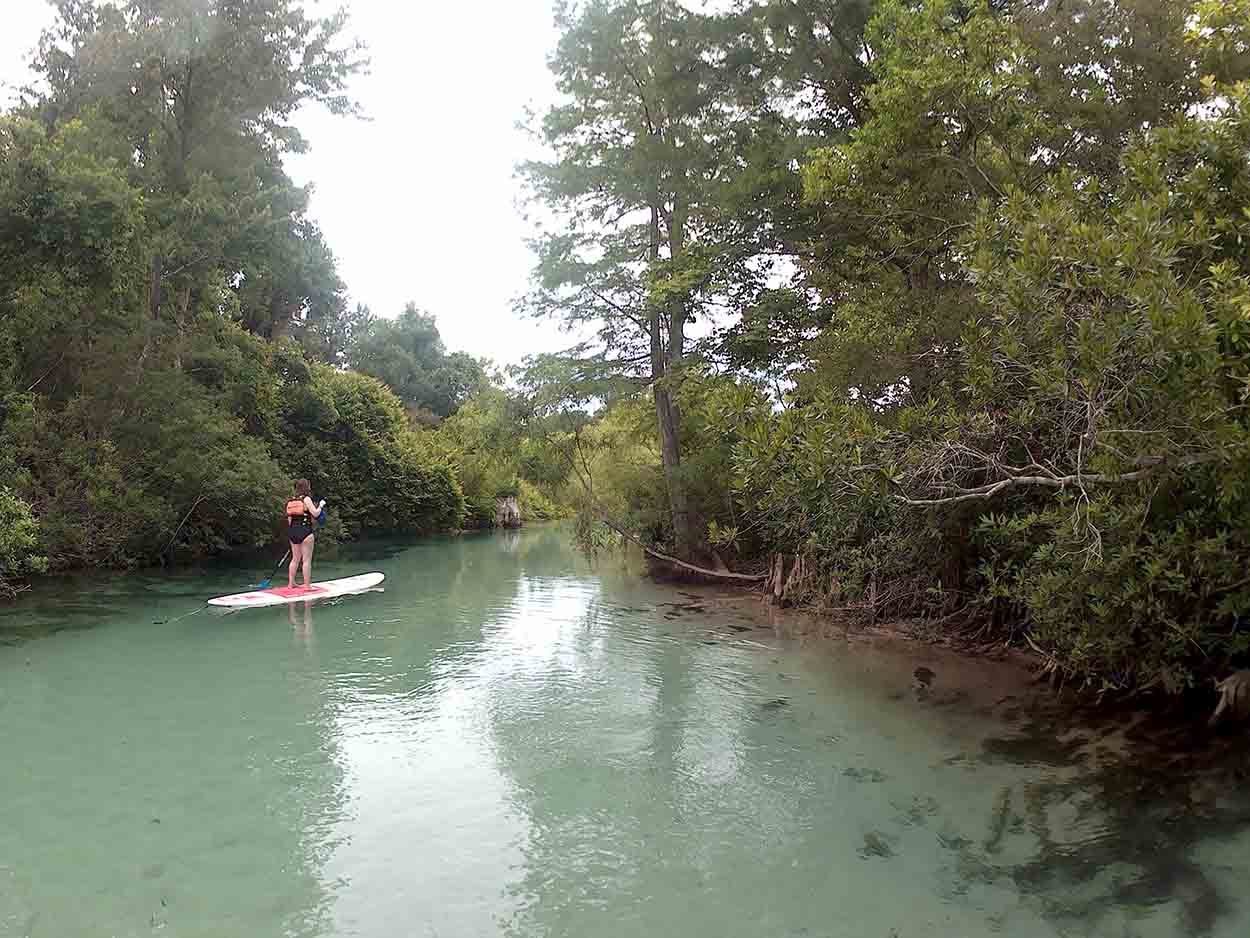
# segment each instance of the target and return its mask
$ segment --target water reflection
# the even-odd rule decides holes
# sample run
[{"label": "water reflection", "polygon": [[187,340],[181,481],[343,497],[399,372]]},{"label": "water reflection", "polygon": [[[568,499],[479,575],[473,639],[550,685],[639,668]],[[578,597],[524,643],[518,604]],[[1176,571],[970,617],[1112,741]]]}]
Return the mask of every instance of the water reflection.
[{"label": "water reflection", "polygon": [[327,882],[338,883],[334,915],[334,934],[387,935],[413,933],[414,909],[420,909],[420,934],[493,934],[500,911],[498,894],[520,861],[514,846],[525,828],[511,807],[508,782],[497,773],[489,735],[482,733],[479,686],[484,632],[501,611],[513,607],[527,577],[553,574],[551,551],[563,552],[563,543],[553,534],[531,540],[529,551],[493,538],[472,536],[439,543],[437,551],[417,547],[400,575],[390,577],[383,604],[375,604],[352,639],[356,654],[338,673],[337,695],[344,703],[335,725],[353,806],[337,827],[337,846],[322,872]]},{"label": "water reflection", "polygon": [[[1147,758],[1091,760],[1088,734],[1073,733],[1053,719],[1027,719],[1013,737],[985,739],[979,761],[983,764],[1011,763],[1031,770],[1029,778],[997,793],[990,834],[981,857],[962,852],[961,859],[968,880],[1009,882],[1040,905],[1048,920],[1064,931],[1080,929],[1082,933],[1228,935],[1245,933],[1247,912],[1240,880],[1250,862],[1250,801],[1239,785],[1247,767],[1245,758],[1220,759],[1219,747],[1182,738],[1182,726],[1162,730],[1162,737],[1133,743]],[[1028,850],[1010,849],[1022,837],[1028,837]],[[1038,765],[1055,767],[1061,771],[1035,775]]]},{"label": "water reflection", "polygon": [[937,662],[917,663],[873,648],[824,643],[805,648],[753,633],[709,604],[576,556],[559,529],[545,528],[343,551],[318,569],[329,578],[373,568],[387,573],[385,593],[152,625],[185,609],[188,598],[237,589],[238,573],[198,582],[117,577],[107,598],[32,605],[0,613],[0,631],[44,615],[96,625],[0,648],[0,751],[13,755],[0,768],[0,935],[179,934],[600,936],[634,934],[743,936],[1244,935],[1249,804],[1234,782],[1209,793],[1190,782],[1192,765],[1135,766],[1106,760],[1034,708],[983,710]]},{"label": "water reflection", "polygon": [[[287,603],[288,619],[296,638],[307,648],[311,649],[314,640],[313,625],[313,601],[307,600],[302,603]],[[296,610],[302,605],[302,611]]]},{"label": "water reflection", "polygon": [[257,619],[189,620],[169,628],[152,625],[151,613],[131,596],[131,614],[120,603],[107,610],[108,624],[87,631],[63,632],[0,653],[0,750],[6,753],[0,776],[0,935],[150,934],[325,934],[331,900],[320,875],[325,857],[324,824],[340,810],[342,791],[333,735],[327,732],[325,685],[318,667],[274,666],[285,658],[279,632],[266,632]]},{"label": "water reflection", "polygon": [[[623,933],[716,933],[720,935],[906,934],[919,928],[960,935],[1134,935],[1242,934],[1246,912],[1194,855],[1196,844],[1211,850],[1217,822],[1231,836],[1246,823],[1246,800],[1208,820],[1179,813],[1175,799],[1126,825],[1141,802],[1106,787],[1109,776],[1126,771],[1087,764],[1079,744],[1053,725],[1032,736],[986,736],[1003,730],[963,705],[963,692],[923,685],[907,693],[908,675],[818,664],[782,648],[771,660],[727,640],[695,641],[689,621],[657,628],[661,597],[643,583],[571,580],[521,586],[514,609],[486,636],[488,660],[493,662],[490,711],[500,767],[529,826],[523,845],[524,874],[508,894],[518,905],[505,927],[513,935],[596,934],[608,914]],[[1244,835],[1232,847],[1236,870],[1250,866]]]}]

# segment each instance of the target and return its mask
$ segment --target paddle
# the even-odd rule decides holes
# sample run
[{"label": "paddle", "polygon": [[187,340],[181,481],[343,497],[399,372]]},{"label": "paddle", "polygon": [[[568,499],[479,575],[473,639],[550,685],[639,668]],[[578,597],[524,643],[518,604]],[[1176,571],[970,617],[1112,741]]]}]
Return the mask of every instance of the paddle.
[{"label": "paddle", "polygon": [[281,566],[288,558],[290,554],[289,547],[287,551],[276,565],[269,575],[256,586],[260,589],[269,589],[273,577]]}]

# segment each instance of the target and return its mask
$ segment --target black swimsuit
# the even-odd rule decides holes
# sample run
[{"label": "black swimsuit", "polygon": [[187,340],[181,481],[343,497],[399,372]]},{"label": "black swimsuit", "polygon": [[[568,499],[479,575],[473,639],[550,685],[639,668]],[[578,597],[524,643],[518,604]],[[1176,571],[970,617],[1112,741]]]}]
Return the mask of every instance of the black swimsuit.
[{"label": "black swimsuit", "polygon": [[313,520],[311,514],[305,509],[303,516],[288,515],[289,528],[288,537],[291,544],[301,544],[306,538],[314,533]]}]

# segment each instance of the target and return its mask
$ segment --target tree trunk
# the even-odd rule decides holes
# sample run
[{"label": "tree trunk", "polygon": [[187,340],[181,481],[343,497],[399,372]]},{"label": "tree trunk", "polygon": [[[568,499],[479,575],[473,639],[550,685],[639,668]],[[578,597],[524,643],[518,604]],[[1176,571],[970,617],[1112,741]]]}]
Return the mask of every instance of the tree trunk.
[{"label": "tree trunk", "polygon": [[151,320],[160,319],[160,308],[162,303],[163,263],[163,258],[158,254],[152,257],[150,290],[149,295],[149,311]]},{"label": "tree trunk", "polygon": [[496,504],[495,511],[495,523],[498,528],[519,528],[522,524],[522,520],[517,496],[497,496],[495,500]]},{"label": "tree trunk", "polygon": [[[687,495],[684,483],[680,476],[680,441],[678,431],[679,418],[668,387],[664,380],[669,373],[664,351],[665,325],[670,329],[670,360],[673,353],[671,328],[673,321],[663,322],[661,307],[653,304],[649,314],[650,344],[653,390],[663,469],[668,492],[674,535],[675,554],[682,560],[693,560],[695,544],[690,518]],[[659,206],[651,205],[651,259],[653,263],[658,260],[659,246]]]},{"label": "tree trunk", "polygon": [[688,500],[684,482],[680,476],[680,453],[676,411],[667,388],[657,384],[654,394],[660,438],[662,460],[672,516],[676,553],[682,559],[689,560],[693,559],[695,544],[691,527]]},{"label": "tree trunk", "polygon": [[152,349],[154,334],[160,314],[163,297],[163,257],[155,253],[152,259],[148,304],[149,308],[149,316],[144,325],[144,342],[133,369],[135,387],[140,383],[147,358]]},{"label": "tree trunk", "polygon": [[176,316],[177,320],[177,334],[175,338],[175,345],[174,366],[177,371],[182,371],[182,357],[181,353],[187,329],[188,316],[191,304],[192,290],[191,285],[187,284],[182,290],[178,300]]}]

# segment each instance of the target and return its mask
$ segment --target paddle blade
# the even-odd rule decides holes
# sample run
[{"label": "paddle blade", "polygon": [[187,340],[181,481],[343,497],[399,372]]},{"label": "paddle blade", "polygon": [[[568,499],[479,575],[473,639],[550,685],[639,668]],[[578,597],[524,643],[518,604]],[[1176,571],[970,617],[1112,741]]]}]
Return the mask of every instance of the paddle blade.
[{"label": "paddle blade", "polygon": [[289,549],[275,566],[273,572],[258,584],[254,587],[262,590],[269,589],[271,584],[272,578],[281,566],[291,554]]}]

